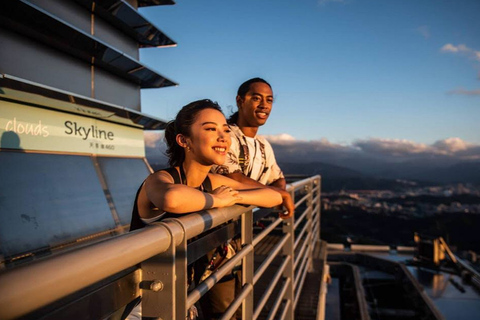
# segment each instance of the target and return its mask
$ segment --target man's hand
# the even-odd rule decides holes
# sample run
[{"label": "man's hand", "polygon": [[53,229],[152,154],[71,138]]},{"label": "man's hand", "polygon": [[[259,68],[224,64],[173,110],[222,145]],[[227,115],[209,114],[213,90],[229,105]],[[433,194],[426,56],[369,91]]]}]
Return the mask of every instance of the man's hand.
[{"label": "man's hand", "polygon": [[[286,179],[282,178],[275,181],[268,186],[270,187],[277,191],[281,193],[283,202],[282,201],[282,205],[277,208],[282,211],[279,213],[279,217],[283,219],[287,219],[292,217],[294,214],[295,207],[292,199],[290,193],[285,190],[286,188]],[[286,207],[285,208],[287,212],[285,213],[282,207]]]},{"label": "man's hand", "polygon": [[[295,207],[292,199],[290,193],[285,190],[286,186],[286,179],[282,178],[275,181],[269,185],[266,186],[246,176],[242,173],[237,172],[226,175],[230,178],[243,183],[251,185],[255,187],[267,187],[272,189],[280,193],[282,197],[282,204],[277,209],[281,210],[279,214],[279,218],[286,219],[291,218],[294,214]],[[282,207],[286,207],[285,208],[287,212],[284,215],[284,211]]]},{"label": "man's hand", "polygon": [[281,207],[281,212],[279,213],[279,217],[284,220],[293,217],[295,208],[295,206],[290,194],[290,193],[285,190],[281,189],[275,188],[275,190],[281,193],[283,202],[281,206],[285,207],[286,211],[286,213]]}]

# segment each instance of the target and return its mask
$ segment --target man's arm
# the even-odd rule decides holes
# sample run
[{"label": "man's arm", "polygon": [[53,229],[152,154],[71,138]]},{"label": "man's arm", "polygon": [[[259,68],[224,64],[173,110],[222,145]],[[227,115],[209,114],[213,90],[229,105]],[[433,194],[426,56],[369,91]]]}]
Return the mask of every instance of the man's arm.
[{"label": "man's arm", "polygon": [[277,187],[282,189],[286,189],[286,182],[285,178],[281,178],[271,183],[270,186]]},{"label": "man's arm", "polygon": [[282,197],[282,205],[287,209],[287,214],[282,214],[279,216],[283,219],[287,219],[293,216],[295,208],[293,201],[291,197],[290,193],[285,190],[286,186],[286,182],[284,178],[279,179],[275,181],[271,184],[266,186],[250,178],[239,172],[234,172],[236,173],[232,173],[225,175],[228,177],[237,181],[241,182],[245,184],[252,185],[252,187],[267,187],[272,189],[280,193]]}]

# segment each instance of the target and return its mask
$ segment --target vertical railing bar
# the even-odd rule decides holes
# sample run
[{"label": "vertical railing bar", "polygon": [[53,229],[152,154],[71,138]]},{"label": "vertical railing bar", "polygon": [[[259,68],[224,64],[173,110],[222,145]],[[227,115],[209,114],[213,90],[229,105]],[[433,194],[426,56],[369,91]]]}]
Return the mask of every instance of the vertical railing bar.
[{"label": "vertical railing bar", "polygon": [[[288,288],[286,294],[286,299],[293,302],[295,292],[294,291],[293,282],[295,278],[293,263],[294,263],[294,254],[295,232],[294,228],[295,224],[295,214],[293,217],[284,222],[282,232],[290,234],[290,239],[285,245],[283,250],[283,254],[287,257],[289,257],[289,261],[283,273],[284,278],[289,278],[293,280],[288,284]],[[287,309],[289,310],[285,310],[288,320],[294,320],[294,311],[293,307],[290,303]],[[291,197],[295,204],[295,187],[290,190]]]},{"label": "vertical railing bar", "polygon": [[294,261],[294,268],[295,270],[297,266],[299,262],[300,261],[304,261],[302,260],[308,259],[308,255],[304,255],[304,254],[306,250],[310,245],[309,241],[311,240],[311,236],[309,233],[305,239],[305,240],[302,245],[302,247],[300,250],[300,251]]},{"label": "vertical railing bar", "polygon": [[[312,239],[313,225],[313,221],[314,223],[313,216],[314,212],[313,211],[313,193],[314,185],[313,187],[314,181],[310,180],[308,187],[309,193],[308,206],[309,210],[308,217],[308,225],[309,241],[310,243]],[[313,250],[313,245],[311,245],[308,251],[308,264],[306,268],[310,271],[313,270],[313,262],[312,258]],[[296,307],[296,302],[295,305]]]},{"label": "vertical railing bar", "polygon": [[327,264],[325,262],[322,269],[320,286],[319,293],[320,297],[319,298],[317,306],[317,311],[316,320],[325,320],[326,294],[327,296],[327,284],[329,272],[329,267],[331,267]]},{"label": "vertical railing bar", "polygon": [[[313,232],[312,230],[312,235],[313,235],[317,234],[318,230],[318,222],[315,226]],[[320,241],[320,239],[316,239],[316,241]]]},{"label": "vertical railing bar", "polygon": [[317,184],[318,194],[316,200],[316,211],[318,212],[317,219],[318,227],[318,231],[317,229],[318,234],[315,235],[318,240],[322,239],[321,238],[321,176],[318,176],[316,180],[315,178],[315,183]]},{"label": "vertical railing bar", "polygon": [[[241,234],[242,246],[251,246],[253,250],[244,256],[242,263],[242,285],[244,288],[242,291],[243,295],[242,312],[242,318],[245,320],[251,319],[252,317],[254,305],[253,294],[254,264],[254,247],[252,243],[253,241],[253,211],[251,210],[241,215]],[[234,313],[238,308],[238,306],[234,308]],[[238,301],[233,304],[237,305]]]},{"label": "vertical railing bar", "polygon": [[277,296],[275,300],[275,303],[269,313],[267,317],[267,320],[273,320],[282,302],[289,284],[290,284],[291,280],[292,279],[286,279],[286,280],[283,287]]},{"label": "vertical railing bar", "polygon": [[302,244],[300,251],[295,258],[294,263],[294,268],[297,268],[297,266],[299,263],[299,261],[303,261],[303,260],[307,259],[308,253],[309,253],[307,249],[310,246],[311,236],[310,234],[307,234]]},{"label": "vertical railing bar", "polygon": [[313,208],[313,211],[315,219],[317,219],[317,215],[319,214],[319,206],[315,204]]},{"label": "vertical railing bar", "polygon": [[278,282],[283,272],[287,266],[291,259],[290,257],[286,257],[286,258],[280,267],[275,274],[273,279],[272,280],[269,284],[266,291],[263,294],[260,300],[259,301],[254,313],[253,319],[257,319],[260,314],[261,311],[273,291],[274,288]]},{"label": "vertical railing bar", "polygon": [[253,292],[253,286],[249,283],[244,286],[239,294],[235,298],[231,305],[229,306],[220,319],[221,320],[227,320],[231,318],[247,296],[251,293]]},{"label": "vertical railing bar", "polygon": [[285,303],[285,307],[283,311],[283,312],[279,318],[279,320],[281,320],[285,319],[288,315],[287,311],[294,308],[290,308],[291,300],[286,300]]},{"label": "vertical railing bar", "polygon": [[303,236],[306,231],[305,227],[303,227],[301,232],[300,232],[296,238],[294,245],[294,250],[297,250],[297,248],[300,242],[302,242],[302,240],[304,240]]},{"label": "vertical railing bar", "polygon": [[[188,282],[187,275],[188,277],[187,254],[187,240],[185,236],[182,236],[182,241],[175,249],[175,278],[176,292],[175,296],[176,316],[177,319],[185,319],[187,315],[186,303],[188,292]],[[186,229],[183,223],[178,219],[169,219],[168,222],[164,222],[168,225],[170,223],[175,223],[181,227],[184,235],[186,234]]]},{"label": "vertical railing bar", "polygon": [[273,249],[269,254],[266,259],[265,259],[257,270],[255,270],[255,274],[253,280],[253,284],[255,285],[259,279],[260,278],[276,256],[277,256],[279,252],[283,247],[285,243],[288,239],[291,236],[287,234],[281,239],[281,241],[277,243]]},{"label": "vertical railing bar", "polygon": [[317,205],[314,205],[313,211],[313,215],[312,217],[314,221],[314,226],[317,226],[320,217],[319,216],[319,212],[318,208],[319,209]]},{"label": "vertical railing bar", "polygon": [[301,294],[301,291],[303,287],[304,282],[306,278],[306,276],[308,269],[306,268],[302,268],[303,272],[300,279],[299,284],[297,287],[295,284],[296,289],[295,292],[297,293],[295,299],[294,304],[294,308],[296,307],[298,300]]},{"label": "vertical railing bar", "polygon": [[283,221],[281,218],[279,218],[272,223],[264,230],[256,236],[253,240],[252,244],[255,246],[262,240],[277,226]]},{"label": "vertical railing bar", "polygon": [[298,226],[306,216],[308,214],[309,208],[307,207],[303,212],[301,216],[297,219],[296,220],[294,225],[294,229],[297,229],[298,227]]},{"label": "vertical railing bar", "polygon": [[307,194],[299,200],[297,200],[299,201],[295,203],[295,208],[297,208],[299,206],[308,199],[308,194]]},{"label": "vertical railing bar", "polygon": [[187,309],[193,305],[225,275],[232,270],[235,265],[248,253],[253,250],[253,245],[247,245],[238,252],[227,262],[219,268],[193,290],[190,293],[187,298]]},{"label": "vertical railing bar", "polygon": [[305,266],[308,259],[308,257],[306,257],[302,259],[302,262],[296,273],[295,272],[294,288],[297,287],[298,281],[299,281],[299,277],[298,277],[304,269],[306,270]]},{"label": "vertical railing bar", "polygon": [[300,241],[301,241],[304,234],[308,230],[308,226],[310,222],[307,222],[303,227],[301,232],[300,232],[296,238],[294,245],[294,249],[295,251],[297,247]]},{"label": "vertical railing bar", "polygon": [[303,272],[303,269],[306,269],[306,265],[309,260],[308,255],[308,249],[309,251],[312,245],[311,244],[307,244],[306,249],[307,253],[305,253],[305,257],[303,257],[297,260],[298,262],[297,266],[300,265],[296,270],[295,274],[296,278],[295,281],[296,279],[295,285],[297,284],[299,275]]},{"label": "vertical railing bar", "polygon": [[307,270],[308,269],[304,269],[304,274],[303,272],[302,277],[301,279],[298,287],[296,291],[297,293],[297,294],[294,301],[294,308],[296,308],[296,306],[301,295],[301,290],[303,287],[304,282],[306,278]]}]

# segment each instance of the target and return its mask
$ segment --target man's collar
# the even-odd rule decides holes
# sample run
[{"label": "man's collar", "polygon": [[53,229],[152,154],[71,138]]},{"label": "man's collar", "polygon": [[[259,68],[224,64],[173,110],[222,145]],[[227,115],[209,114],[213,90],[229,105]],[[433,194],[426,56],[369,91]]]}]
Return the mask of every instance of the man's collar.
[{"label": "man's collar", "polygon": [[[231,124],[230,126],[232,129],[234,125],[235,127],[238,131],[240,131],[243,136],[247,136],[242,128],[241,128],[236,124]],[[256,138],[258,130],[258,126],[257,129],[255,132],[255,133],[252,138]]]}]

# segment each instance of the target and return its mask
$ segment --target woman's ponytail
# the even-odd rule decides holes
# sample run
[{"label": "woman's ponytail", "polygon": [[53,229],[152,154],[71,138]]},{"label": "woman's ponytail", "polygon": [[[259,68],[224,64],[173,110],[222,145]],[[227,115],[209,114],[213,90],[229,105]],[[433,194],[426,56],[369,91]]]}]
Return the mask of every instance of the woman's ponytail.
[{"label": "woman's ponytail", "polygon": [[184,161],[185,155],[184,150],[176,141],[177,132],[176,125],[174,119],[167,124],[165,131],[165,135],[164,138],[167,145],[166,155],[169,159],[169,165],[172,167],[178,166]]}]

